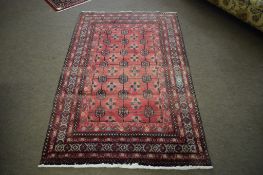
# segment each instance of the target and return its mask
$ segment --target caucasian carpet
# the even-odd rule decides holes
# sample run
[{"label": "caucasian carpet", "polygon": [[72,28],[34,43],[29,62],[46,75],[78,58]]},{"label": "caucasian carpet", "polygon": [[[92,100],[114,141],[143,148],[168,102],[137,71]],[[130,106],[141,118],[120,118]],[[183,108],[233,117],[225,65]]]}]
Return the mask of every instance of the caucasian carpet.
[{"label": "caucasian carpet", "polygon": [[40,167],[113,167],[136,168],[166,169],[212,168],[207,148],[203,129],[195,95],[177,14],[170,12],[113,12],[109,13],[103,12],[82,12],[75,29],[63,69],[55,97],[53,110],[44,146]]},{"label": "caucasian carpet", "polygon": [[45,0],[54,10],[59,11],[60,11],[73,7],[84,3],[89,1],[91,0]]}]

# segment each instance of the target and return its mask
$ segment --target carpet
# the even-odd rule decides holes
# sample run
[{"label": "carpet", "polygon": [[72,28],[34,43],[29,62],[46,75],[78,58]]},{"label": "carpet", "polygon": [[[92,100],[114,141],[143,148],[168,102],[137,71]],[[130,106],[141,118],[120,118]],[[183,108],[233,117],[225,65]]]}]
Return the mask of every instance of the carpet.
[{"label": "carpet", "polygon": [[73,7],[87,2],[91,0],[45,0],[53,9],[57,11],[61,11],[66,9],[71,8]]},{"label": "carpet", "polygon": [[164,169],[171,169],[212,168],[207,148],[187,59],[177,14],[172,12],[165,13],[161,12],[82,12],[75,29],[64,65],[54,101],[54,105],[39,167],[110,167],[133,168]]}]

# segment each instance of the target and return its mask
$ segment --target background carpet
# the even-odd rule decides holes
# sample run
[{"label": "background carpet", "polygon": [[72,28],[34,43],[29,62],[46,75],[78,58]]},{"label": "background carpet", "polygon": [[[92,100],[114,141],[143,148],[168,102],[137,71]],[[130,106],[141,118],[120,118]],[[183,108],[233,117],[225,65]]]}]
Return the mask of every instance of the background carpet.
[{"label": "background carpet", "polygon": [[89,1],[90,0],[66,0],[68,1],[60,0],[45,0],[54,10],[59,11],[74,7],[79,5],[83,5],[82,4]]}]

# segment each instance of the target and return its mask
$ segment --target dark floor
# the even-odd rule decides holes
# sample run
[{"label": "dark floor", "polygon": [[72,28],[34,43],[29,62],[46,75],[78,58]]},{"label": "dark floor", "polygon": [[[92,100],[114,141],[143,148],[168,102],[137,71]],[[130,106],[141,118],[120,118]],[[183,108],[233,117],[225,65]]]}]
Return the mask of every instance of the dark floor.
[{"label": "dark floor", "polygon": [[[49,175],[86,174],[97,175],[101,174],[124,175],[158,175],[163,174],[167,175],[178,174],[186,175],[190,174],[201,175],[211,174],[216,175],[258,175],[263,173],[262,159],[263,153],[263,73],[263,37],[261,33],[221,11],[203,0],[96,0],[66,11],[59,13],[54,12],[43,0],[0,0],[0,84],[1,88],[0,95],[0,175],[7,175],[21,174],[30,175]],[[177,11],[179,14],[198,101],[206,134],[207,142],[214,168],[213,170],[172,171],[163,170],[92,169],[37,168],[40,157],[52,106],[53,99],[60,73],[68,47],[73,29],[80,11]]]}]

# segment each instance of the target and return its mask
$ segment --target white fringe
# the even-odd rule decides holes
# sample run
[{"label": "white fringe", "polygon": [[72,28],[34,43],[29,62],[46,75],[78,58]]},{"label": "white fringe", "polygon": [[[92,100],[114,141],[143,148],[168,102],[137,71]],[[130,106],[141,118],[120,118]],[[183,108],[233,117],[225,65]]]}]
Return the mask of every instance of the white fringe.
[{"label": "white fringe", "polygon": [[136,169],[155,169],[172,170],[183,170],[200,169],[211,169],[214,167],[212,166],[178,166],[172,167],[154,166],[150,166],[140,165],[136,163],[132,164],[86,164],[62,165],[46,165],[42,164],[37,166],[40,168],[78,168],[119,168]]},{"label": "white fringe", "polygon": [[99,13],[127,13],[125,12],[130,13],[166,13],[171,14],[169,13],[173,14],[177,14],[177,12],[169,12],[155,11],[80,11],[84,13],[86,12]]}]

